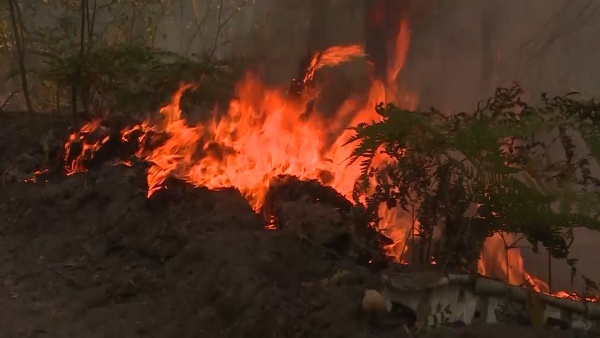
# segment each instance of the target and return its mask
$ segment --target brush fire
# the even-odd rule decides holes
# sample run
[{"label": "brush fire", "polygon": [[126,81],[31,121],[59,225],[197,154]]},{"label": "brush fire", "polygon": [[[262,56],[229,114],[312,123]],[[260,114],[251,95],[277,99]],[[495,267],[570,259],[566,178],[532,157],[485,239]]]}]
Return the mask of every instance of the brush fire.
[{"label": "brush fire", "polygon": [[[89,121],[69,136],[62,152],[62,169],[65,175],[71,176],[91,170],[98,164],[108,162],[130,166],[137,162],[147,165],[147,198],[151,198],[161,190],[168,189],[173,178],[193,186],[217,190],[232,188],[239,190],[255,212],[264,214],[274,187],[285,177],[293,177],[298,182],[317,182],[322,187],[331,188],[339,202],[351,204],[353,189],[360,172],[359,163],[347,164],[352,150],[346,143],[353,132],[347,129],[360,123],[369,123],[380,118],[373,107],[382,102],[389,102],[403,109],[415,110],[419,101],[419,95],[400,85],[399,75],[404,67],[410,45],[411,32],[409,19],[401,17],[393,38],[389,38],[386,58],[377,57],[360,45],[335,46],[315,53],[301,77],[292,80],[291,88],[270,88],[255,74],[249,71],[236,86],[236,94],[226,111],[216,107],[209,122],[191,126],[183,116],[180,101],[185,92],[196,90],[198,84],[182,84],[172,97],[171,101],[160,109],[160,114],[142,122],[119,130],[113,130],[100,119]],[[515,240],[509,235],[496,234],[486,241],[479,263],[477,272],[484,276],[506,276],[510,284],[530,287],[541,293],[556,297],[593,302],[595,298],[587,298],[563,291],[553,291],[541,280],[527,273],[518,249],[513,249],[506,255],[505,242]],[[314,81],[315,75],[324,68],[334,67],[361,59],[371,70],[370,90],[346,99],[334,116],[325,117],[310,103],[322,95],[320,85]],[[404,258],[410,247],[413,225],[397,210],[382,207],[380,213],[381,219],[377,231],[389,239],[384,248],[386,255],[398,264],[408,264]],[[270,218],[266,227],[272,230],[281,227],[273,218],[274,212],[267,211],[265,217]],[[375,23],[382,14],[376,12],[370,13]],[[37,178],[49,174],[46,169],[35,174]],[[387,160],[382,154],[375,159],[378,164]],[[385,62],[385,72],[380,69]]]}]

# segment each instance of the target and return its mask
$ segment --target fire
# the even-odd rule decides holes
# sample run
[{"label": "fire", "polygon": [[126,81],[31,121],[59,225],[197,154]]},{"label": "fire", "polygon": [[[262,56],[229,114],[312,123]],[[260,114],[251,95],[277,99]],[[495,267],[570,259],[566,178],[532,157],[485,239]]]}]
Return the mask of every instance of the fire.
[{"label": "fire", "polygon": [[[310,101],[319,95],[319,89],[312,90],[308,88],[293,96],[280,89],[268,88],[250,72],[236,87],[236,99],[231,101],[226,115],[216,111],[214,116],[224,116],[201,125],[191,126],[181,117],[180,100],[186,90],[194,89],[192,85],[183,85],[173,96],[171,102],[160,110],[164,120],[156,124],[147,121],[122,131],[121,137],[124,142],[136,132],[142,132],[141,145],[151,131],[166,135],[166,140],[159,146],[148,150],[141,146],[136,155],[151,164],[147,176],[149,197],[164,187],[165,180],[172,176],[194,185],[217,189],[234,186],[241,191],[256,211],[261,207],[271,179],[279,175],[292,175],[302,179],[318,179],[324,184],[330,185],[349,198],[360,171],[358,163],[348,166],[346,160],[353,149],[343,146],[353,133],[345,128],[364,122],[370,122],[379,118],[374,109],[379,102],[391,102],[405,109],[415,109],[419,98],[415,93],[398,88],[397,78],[404,66],[410,44],[409,19],[402,19],[397,36],[392,42],[386,79],[373,78],[368,95],[348,98],[333,119],[327,120],[319,112],[305,116]],[[88,123],[70,136],[65,148],[65,170],[69,175],[86,170],[82,160],[93,157],[95,151],[107,141],[107,137],[93,142],[86,141],[86,136],[100,128],[100,120]],[[316,72],[325,67],[332,67],[367,55],[361,45],[331,47],[313,56],[301,82],[303,88],[312,81]],[[385,250],[399,260],[405,250],[411,223],[398,217],[398,210],[382,210],[381,230],[395,242]],[[83,147],[80,156],[71,159],[72,147],[75,142]],[[327,142],[331,134],[337,134],[337,140]]]},{"label": "fire", "polygon": [[[359,171],[358,163],[348,166],[346,160],[353,149],[343,146],[352,132],[345,129],[362,122],[370,122],[380,118],[373,108],[380,102],[391,101],[405,109],[415,109],[419,98],[416,94],[406,91],[402,93],[403,100],[385,97],[392,91],[397,92],[397,77],[404,65],[410,42],[409,22],[405,20],[401,24],[400,32],[394,46],[387,79],[373,79],[370,91],[366,94],[348,98],[333,119],[325,119],[323,114],[306,114],[310,101],[319,95],[319,89],[306,88],[296,95],[291,95],[278,88],[268,88],[250,72],[236,87],[236,99],[231,101],[226,115],[216,111],[213,120],[202,125],[190,126],[182,118],[179,102],[185,91],[193,89],[194,85],[183,85],[173,96],[171,102],[160,110],[164,120],[156,124],[147,121],[121,132],[121,138],[126,141],[136,131],[142,133],[141,145],[150,131],[166,135],[166,140],[160,146],[150,149],[140,148],[136,155],[151,164],[147,176],[149,197],[162,188],[167,177],[173,176],[196,186],[218,189],[233,186],[240,190],[257,211],[262,205],[271,179],[279,175],[292,175],[302,179],[318,179],[324,184],[330,185],[349,198]],[[108,140],[108,136],[93,142],[86,142],[86,136],[100,128],[100,121],[92,121],[70,136],[65,148],[65,170],[69,175],[86,170],[82,159],[93,157],[94,152]],[[314,55],[302,81],[303,87],[312,81],[316,71],[366,56],[362,45],[333,46]],[[383,217],[382,228],[397,243],[387,248],[390,254],[396,254],[392,248],[405,241],[406,223],[397,221],[394,211],[382,210]],[[82,146],[81,156],[71,159],[72,147],[75,142]],[[337,134],[335,141],[331,142],[331,134]]]},{"label": "fire", "polygon": [[[409,20],[405,18],[400,22],[399,30],[393,46],[385,80],[373,78],[369,92],[365,95],[348,98],[333,119],[325,119],[323,113],[306,114],[310,101],[319,95],[319,90],[305,89],[293,96],[279,88],[268,88],[250,72],[236,87],[236,99],[232,100],[226,112],[214,111],[214,118],[207,123],[193,126],[187,124],[181,114],[180,99],[187,90],[193,90],[195,85],[182,85],[172,98],[171,103],[159,110],[163,118],[158,124],[147,121],[122,131],[120,136],[124,142],[137,132],[141,133],[137,157],[151,164],[147,174],[148,198],[164,187],[166,179],[172,176],[196,186],[212,189],[235,187],[240,190],[255,210],[260,210],[272,179],[279,175],[292,175],[302,179],[318,179],[322,183],[333,187],[345,196],[350,197],[356,179],[360,172],[358,163],[348,166],[346,160],[353,149],[343,146],[352,133],[344,128],[363,122],[368,123],[379,118],[374,109],[379,102],[391,102],[403,109],[416,110],[418,95],[398,85],[398,77],[406,62],[411,36]],[[485,275],[500,274],[512,284],[522,284],[525,280],[538,287],[539,292],[541,283],[525,272],[522,259],[517,248],[505,254],[503,238],[497,235],[487,241],[479,267],[479,272]],[[71,134],[65,148],[65,172],[69,175],[86,170],[83,160],[94,156],[94,152],[109,140],[109,136],[100,137],[91,143],[87,136],[101,129],[100,120],[95,120],[86,124],[78,131]],[[382,208],[380,230],[393,240],[393,244],[384,249],[399,262],[406,262],[405,254],[410,236],[414,235],[418,224],[397,215],[398,211]],[[316,71],[365,56],[365,52],[360,45],[335,46],[314,55],[300,84],[304,86],[312,81]],[[146,148],[144,145],[152,131],[167,137],[159,146]],[[79,156],[72,156],[72,147],[77,142],[82,148]],[[331,134],[338,137],[331,143]],[[385,159],[377,158],[376,163]]]},{"label": "fire", "polygon": [[571,293],[564,291],[553,291],[546,282],[528,273],[525,269],[523,259],[520,253],[520,249],[516,245],[518,241],[513,235],[505,233],[495,233],[492,237],[488,238],[486,242],[478,264],[478,272],[483,275],[505,280],[510,284],[517,285],[523,285],[525,282],[532,286],[535,291],[553,296],[559,298],[567,298],[579,301],[595,302],[598,298],[587,296],[581,296],[575,293]]},{"label": "fire", "polygon": [[363,49],[360,45],[352,45],[348,46],[337,46],[331,47],[320,53],[315,54],[312,59],[310,65],[306,71],[305,76],[303,80],[303,84],[306,84],[312,80],[316,71],[324,67],[329,67],[338,65],[349,61],[354,58],[366,56]]},{"label": "fire", "polygon": [[[181,117],[179,102],[185,90],[193,89],[191,85],[183,85],[173,96],[171,103],[159,110],[165,119],[158,125],[151,126],[148,122],[123,131],[121,135],[125,140],[135,130],[145,132],[152,130],[166,134],[168,138],[163,144],[149,152],[141,150],[137,155],[152,164],[148,172],[148,197],[162,188],[167,177],[172,176],[197,186],[218,189],[233,186],[240,190],[256,210],[261,207],[271,179],[279,175],[293,175],[301,179],[319,179],[349,197],[355,180],[359,174],[358,164],[349,166],[344,162],[352,150],[342,146],[352,133],[346,130],[330,145],[326,144],[327,133],[348,127],[361,122],[369,122],[379,117],[373,108],[377,103],[386,101],[386,84],[374,80],[366,101],[358,97],[349,98],[332,121],[326,121],[321,114],[312,114],[307,118],[302,118],[308,107],[308,102],[318,94],[318,90],[300,92],[301,97],[293,97],[279,89],[266,88],[253,74],[249,73],[236,87],[236,99],[231,101],[227,113],[222,118],[215,118],[207,124],[190,127]],[[338,65],[366,55],[361,45],[345,46],[334,46],[314,55],[305,73],[303,84],[309,83],[319,69]],[[390,71],[390,80],[394,81],[404,63],[409,44],[409,36],[406,22],[396,53],[399,58]],[[407,97],[411,97],[409,109],[416,108],[417,96],[408,92]],[[341,125],[340,121],[344,121],[351,115],[350,124]],[[389,224],[383,224],[387,228],[394,228]],[[394,217],[386,217],[391,223]],[[215,111],[214,116],[223,116]]]},{"label": "fire", "polygon": [[515,240],[510,234],[502,233],[497,233],[486,240],[478,265],[478,269],[480,274],[506,280],[511,284],[518,285],[529,279],[528,275],[524,275],[524,263],[518,247],[514,247]]},{"label": "fire", "polygon": [[[109,136],[107,135],[96,141],[90,142],[87,136],[101,130],[101,120],[97,119],[83,125],[80,130],[72,133],[69,137],[68,141],[65,145],[64,150],[64,161],[65,165],[64,169],[67,175],[72,175],[78,172],[86,171],[86,168],[84,164],[84,160],[91,158],[98,149],[109,140]],[[79,144],[82,148],[80,152],[74,157],[72,153],[74,143],[75,144]]]}]

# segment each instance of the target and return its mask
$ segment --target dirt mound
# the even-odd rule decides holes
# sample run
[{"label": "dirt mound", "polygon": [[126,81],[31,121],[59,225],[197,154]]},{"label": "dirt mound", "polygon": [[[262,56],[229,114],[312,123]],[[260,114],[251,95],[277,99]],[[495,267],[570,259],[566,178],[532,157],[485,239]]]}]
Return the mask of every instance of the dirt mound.
[{"label": "dirt mound", "polygon": [[[43,141],[34,139],[16,146],[7,141],[0,158],[4,171],[19,167],[18,174],[8,175],[0,195],[0,276],[3,282],[0,292],[0,325],[4,336],[103,337],[112,336],[207,337],[319,336],[325,333],[341,336],[368,335],[370,328],[360,317],[360,300],[365,289],[378,286],[379,277],[356,264],[356,260],[319,244],[313,235],[320,232],[304,232],[302,228],[291,227],[277,231],[265,231],[265,219],[254,212],[244,198],[234,189],[211,191],[170,182],[169,189],[160,191],[147,200],[143,165],[128,167],[107,165],[91,172],[44,183],[23,183],[21,179],[43,165]],[[327,281],[339,271],[350,272],[333,285]],[[14,132],[18,128],[25,129],[21,122],[12,124],[7,139],[18,137]],[[329,224],[314,225],[325,229]]]},{"label": "dirt mound", "polygon": [[[207,335],[212,337],[309,336],[336,329],[342,336],[366,329],[357,327],[359,303],[364,288],[376,286],[377,278],[364,268],[359,268],[350,260],[329,254],[324,248],[303,240],[298,230],[265,231],[263,221],[236,190],[212,191],[186,188],[165,190],[148,201],[134,168],[108,167],[94,174],[76,175],[58,183],[20,185],[9,192],[13,197],[3,207],[2,272],[9,301],[18,303],[21,309],[2,306],[13,313],[2,313],[2,327],[14,333],[44,332],[60,336],[105,336],[109,333],[128,337],[146,333],[162,337]],[[323,288],[321,280],[332,276],[339,270],[352,270],[348,284],[332,289]],[[347,321],[355,324],[331,328],[344,310]]]}]

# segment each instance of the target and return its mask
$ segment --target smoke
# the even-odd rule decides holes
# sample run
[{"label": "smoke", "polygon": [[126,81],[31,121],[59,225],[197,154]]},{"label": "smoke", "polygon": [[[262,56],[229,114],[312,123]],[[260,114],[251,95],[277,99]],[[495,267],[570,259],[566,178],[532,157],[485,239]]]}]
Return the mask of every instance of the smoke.
[{"label": "smoke", "polygon": [[[600,5],[592,0],[571,1],[567,0],[531,0],[524,2],[514,2],[495,0],[397,0],[410,2],[412,39],[407,63],[401,75],[402,83],[420,93],[422,106],[426,108],[432,105],[447,111],[469,111],[481,98],[491,95],[497,86],[506,86],[517,80],[533,98],[541,92],[559,93],[575,89],[592,96],[598,92],[597,81],[589,70],[596,69],[600,62],[595,51],[596,32],[600,27]],[[322,49],[334,45],[364,43],[364,9],[362,0],[337,1],[333,0],[261,0],[251,7],[236,24],[236,30],[241,34],[231,51],[263,62],[264,72],[269,80],[283,83],[296,73],[298,62],[308,51]]]},{"label": "smoke", "polygon": [[433,105],[447,111],[468,111],[482,98],[489,96],[496,87],[509,85],[513,81],[518,81],[533,98],[541,92],[561,93],[574,89],[587,93],[598,93],[598,87],[590,75],[589,69],[596,69],[600,61],[592,56],[596,53],[592,49],[595,33],[599,29],[600,5],[593,1],[539,0],[516,2],[494,0],[426,1],[420,3],[430,3],[429,13],[412,20],[413,37],[404,80],[420,92],[423,106]]}]

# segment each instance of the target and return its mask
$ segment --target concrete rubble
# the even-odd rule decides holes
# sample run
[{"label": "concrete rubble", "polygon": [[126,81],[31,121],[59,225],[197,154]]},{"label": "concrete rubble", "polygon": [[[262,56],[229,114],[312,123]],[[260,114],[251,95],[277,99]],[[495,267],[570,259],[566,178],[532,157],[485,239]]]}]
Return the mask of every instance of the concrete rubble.
[{"label": "concrete rubble", "polygon": [[600,334],[600,304],[596,303],[556,297],[539,293],[521,286],[511,285],[501,281],[477,275],[458,273],[446,273],[428,270],[429,271],[394,272],[384,273],[382,277],[383,283],[382,294],[390,311],[394,306],[401,306],[412,310],[422,325],[432,328],[447,324],[460,323],[466,325],[481,323],[493,324],[498,323],[518,323],[525,324],[532,322],[532,307],[537,307],[540,318],[544,325],[553,326],[596,334]]}]

